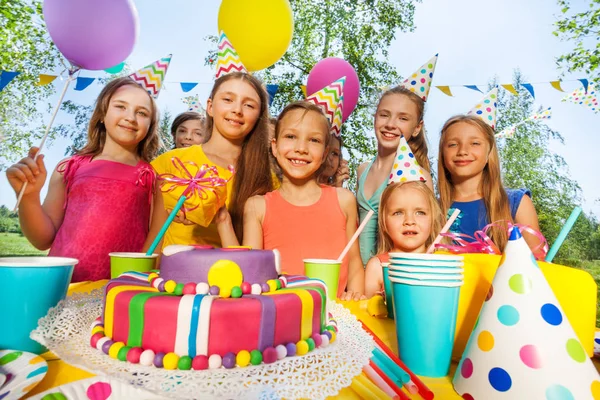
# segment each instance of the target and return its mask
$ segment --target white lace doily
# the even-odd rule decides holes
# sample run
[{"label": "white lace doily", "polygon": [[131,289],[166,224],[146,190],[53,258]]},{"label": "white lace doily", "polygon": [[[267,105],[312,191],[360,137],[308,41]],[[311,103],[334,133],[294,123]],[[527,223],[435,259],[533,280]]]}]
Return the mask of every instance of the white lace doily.
[{"label": "white lace doily", "polygon": [[66,362],[99,375],[106,375],[164,396],[175,398],[276,398],[281,397],[289,399],[300,398],[320,399],[337,394],[341,389],[350,385],[352,378],[361,372],[363,365],[368,364],[374,344],[373,340],[362,328],[356,317],[339,304],[332,304],[331,311],[339,329],[336,341],[326,348],[314,350],[303,356],[288,357],[275,363],[241,368],[194,371],[172,371],[114,360],[90,345],[90,325],[102,312],[103,290],[99,289],[88,294],[76,293],[61,302],[49,311],[48,315],[40,320],[38,328],[31,333],[31,337],[44,345]]}]

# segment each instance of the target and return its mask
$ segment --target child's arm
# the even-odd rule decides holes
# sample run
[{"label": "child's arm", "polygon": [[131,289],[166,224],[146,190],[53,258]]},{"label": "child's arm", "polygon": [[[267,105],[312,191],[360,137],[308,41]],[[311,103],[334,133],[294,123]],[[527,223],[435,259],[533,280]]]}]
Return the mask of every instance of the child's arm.
[{"label": "child's arm", "polygon": [[252,247],[254,249],[263,249],[263,232],[262,225],[266,211],[266,203],[263,196],[254,196],[247,200],[244,210],[243,231],[243,245]]},{"label": "child's arm", "polygon": [[[342,300],[359,300],[365,296],[363,294],[365,289],[364,282],[365,277],[363,264],[360,255],[358,240],[353,243],[347,255],[349,259],[347,292],[342,298]],[[338,199],[342,210],[346,216],[346,240],[348,243],[357,230],[358,222],[357,204],[354,195],[349,190],[341,188],[337,188]]]},{"label": "child's arm", "polygon": [[223,206],[218,212],[215,218],[215,221],[217,225],[217,229],[221,240],[222,247],[239,246],[239,242],[235,234],[230,214],[226,206]]},{"label": "child's arm", "polygon": [[65,187],[62,174],[55,170],[50,179],[47,195],[42,206],[40,199],[40,192],[47,176],[47,172],[43,160],[45,156],[41,155],[34,161],[38,148],[33,146],[29,152],[29,156],[7,169],[7,179],[17,195],[25,182],[29,182],[19,206],[19,218],[22,231],[26,238],[30,241],[32,245],[41,250],[45,250],[51,247],[57,232],[62,223],[64,215]]},{"label": "child's arm", "polygon": [[[143,247],[143,252],[146,252],[151,245],[166,221],[168,217],[168,214],[164,207],[163,196],[157,181],[153,196],[152,211],[150,218],[149,232]],[[157,246],[155,252],[161,253],[163,240],[161,240]]]},{"label": "child's arm", "polygon": [[376,257],[372,257],[368,262],[366,266],[365,279],[365,294],[367,298],[370,298],[377,293],[381,291],[383,284],[383,277],[382,266],[379,259]]},{"label": "child's arm", "polygon": [[[524,195],[519,205],[515,218],[515,223],[526,225],[537,231],[540,231],[537,213],[535,209],[534,205],[530,197],[526,195]],[[540,242],[538,238],[531,234],[523,231],[523,237],[527,243],[530,248],[533,249],[538,246]]]}]

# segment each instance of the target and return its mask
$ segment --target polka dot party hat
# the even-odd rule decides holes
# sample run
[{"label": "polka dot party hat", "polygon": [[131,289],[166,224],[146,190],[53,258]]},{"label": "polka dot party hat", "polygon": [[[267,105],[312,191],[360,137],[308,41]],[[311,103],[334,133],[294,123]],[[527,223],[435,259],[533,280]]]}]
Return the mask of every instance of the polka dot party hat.
[{"label": "polka dot party hat", "polygon": [[198,95],[193,95],[182,98],[182,100],[187,106],[187,111],[190,112],[196,112],[202,114],[202,116],[204,116],[206,112],[201,103]]},{"label": "polka dot party hat", "polygon": [[494,129],[495,129],[496,125],[496,111],[498,95],[498,90],[496,86],[489,92],[485,96],[485,97],[468,112],[467,115],[474,115],[478,117],[484,121]]},{"label": "polka dot party hat", "polygon": [[424,64],[401,84],[399,85],[420,96],[425,102],[427,100],[435,68],[437,62],[438,54],[437,54]]},{"label": "polka dot party hat", "polygon": [[569,399],[600,399],[600,377],[585,351],[527,245],[517,228],[513,228],[498,270],[455,374],[453,381],[456,392],[466,400],[525,399],[544,399],[548,400]]},{"label": "polka dot party hat", "polygon": [[416,159],[403,135],[401,135],[399,144],[390,176],[389,175],[388,185],[396,182],[419,181],[425,181],[423,170]]}]

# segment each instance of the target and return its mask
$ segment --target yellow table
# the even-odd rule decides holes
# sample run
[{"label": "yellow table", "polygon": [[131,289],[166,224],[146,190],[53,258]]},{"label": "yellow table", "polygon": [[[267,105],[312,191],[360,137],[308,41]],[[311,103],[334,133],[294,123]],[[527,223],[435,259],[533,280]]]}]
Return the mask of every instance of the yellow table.
[{"label": "yellow table", "polygon": [[[42,355],[48,362],[48,371],[44,379],[29,393],[27,397],[43,392],[54,387],[94,376],[95,375],[65,363],[53,354],[49,352]],[[380,319],[372,317],[366,312],[366,301],[359,302],[342,302],[356,317],[362,321],[387,345],[397,354],[394,322],[386,318]],[[420,378],[434,393],[436,399],[461,400],[452,387],[451,380],[457,365],[453,362],[448,376],[444,378]],[[69,295],[75,292],[87,292],[102,287],[107,281],[73,283],[69,288]],[[339,399],[361,399],[351,388],[345,388],[334,398]],[[419,395],[413,396],[408,396],[415,399],[421,399]],[[596,367],[600,367],[598,363],[594,360]]]}]

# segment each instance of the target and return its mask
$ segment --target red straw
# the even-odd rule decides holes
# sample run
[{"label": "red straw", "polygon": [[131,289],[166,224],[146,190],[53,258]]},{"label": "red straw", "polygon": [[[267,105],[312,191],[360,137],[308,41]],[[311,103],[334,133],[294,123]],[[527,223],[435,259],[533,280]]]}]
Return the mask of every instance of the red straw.
[{"label": "red straw", "polygon": [[364,322],[359,319],[364,329],[369,333],[370,333],[375,341],[386,354],[396,363],[409,374],[414,384],[418,387],[419,391],[419,395],[426,400],[430,400],[434,398],[434,393],[413,373],[406,366],[375,334]]},{"label": "red straw", "polygon": [[373,369],[391,388],[398,396],[401,400],[405,400],[409,399],[409,398],[394,381],[379,369],[375,363],[371,360],[369,362],[370,365]]}]

